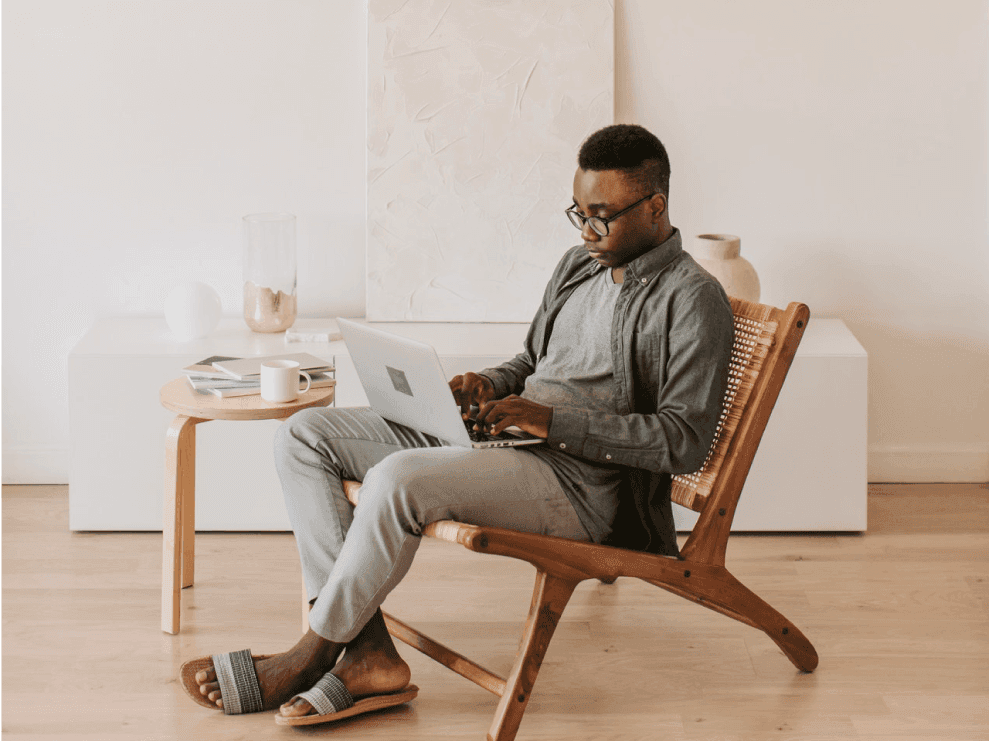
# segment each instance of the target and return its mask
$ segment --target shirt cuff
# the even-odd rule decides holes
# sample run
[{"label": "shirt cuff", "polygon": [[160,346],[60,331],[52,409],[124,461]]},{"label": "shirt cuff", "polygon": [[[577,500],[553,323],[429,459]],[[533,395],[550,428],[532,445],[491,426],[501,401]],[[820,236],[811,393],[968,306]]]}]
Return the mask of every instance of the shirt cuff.
[{"label": "shirt cuff", "polygon": [[477,374],[486,378],[492,382],[494,390],[494,399],[500,399],[509,395],[509,387],[508,383],[505,379],[503,373],[495,369],[485,369]]},{"label": "shirt cuff", "polygon": [[587,437],[589,426],[589,419],[586,410],[567,407],[554,407],[547,439],[547,443],[552,449],[580,456],[583,455],[584,447]]}]

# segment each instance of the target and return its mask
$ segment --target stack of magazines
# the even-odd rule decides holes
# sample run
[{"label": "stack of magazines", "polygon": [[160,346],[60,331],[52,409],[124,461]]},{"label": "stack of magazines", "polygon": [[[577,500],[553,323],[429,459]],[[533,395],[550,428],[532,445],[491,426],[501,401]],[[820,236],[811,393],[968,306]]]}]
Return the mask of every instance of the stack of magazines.
[{"label": "stack of magazines", "polygon": [[[300,363],[300,370],[306,371],[312,378],[311,388],[321,388],[335,385],[333,364],[307,353],[291,353],[268,356],[242,358],[223,356],[212,356],[181,369],[194,391],[205,394],[212,394],[222,398],[255,394],[260,394],[260,367],[262,362],[273,360],[292,360]],[[301,378],[300,391],[305,388],[306,380]]]}]

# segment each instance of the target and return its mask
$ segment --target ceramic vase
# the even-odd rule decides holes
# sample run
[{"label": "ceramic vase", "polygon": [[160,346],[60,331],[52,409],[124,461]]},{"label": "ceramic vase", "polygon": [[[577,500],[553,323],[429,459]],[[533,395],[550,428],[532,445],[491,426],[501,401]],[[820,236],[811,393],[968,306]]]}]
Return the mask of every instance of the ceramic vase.
[{"label": "ceramic vase", "polygon": [[760,297],[760,282],[756,271],[752,264],[740,255],[740,238],[734,235],[716,234],[702,234],[695,237],[692,247],[689,251],[698,263],[721,283],[727,294],[747,301],[758,302]]}]

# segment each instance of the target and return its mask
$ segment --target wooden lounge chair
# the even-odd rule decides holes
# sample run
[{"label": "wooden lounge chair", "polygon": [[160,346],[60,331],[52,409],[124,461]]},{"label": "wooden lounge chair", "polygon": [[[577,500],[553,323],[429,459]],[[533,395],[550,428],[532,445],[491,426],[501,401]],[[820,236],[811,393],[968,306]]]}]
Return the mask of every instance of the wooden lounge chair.
[{"label": "wooden lounge chair", "polygon": [[[812,672],[818,662],[817,652],[798,628],[736,579],[725,567],[726,545],[738,500],[761,438],[809,318],[807,306],[793,302],[784,310],[731,298],[735,331],[729,384],[716,437],[702,469],[692,474],[673,477],[672,500],[699,513],[697,522],[677,558],[557,538],[448,521],[430,523],[423,534],[461,545],[474,551],[529,561],[537,570],[531,604],[515,663],[506,679],[496,675],[386,613],[385,618],[390,634],[501,698],[487,737],[492,741],[514,740],[553,632],[577,584],[591,578],[610,583],[620,576],[638,578],[765,632],[800,671]],[[347,480],[344,487],[351,502],[358,505],[360,483]]]}]

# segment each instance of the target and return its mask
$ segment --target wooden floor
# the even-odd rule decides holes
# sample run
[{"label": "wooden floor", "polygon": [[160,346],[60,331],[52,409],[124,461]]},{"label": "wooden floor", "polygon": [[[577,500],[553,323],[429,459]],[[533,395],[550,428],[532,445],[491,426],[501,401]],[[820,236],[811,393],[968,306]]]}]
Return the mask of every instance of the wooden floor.
[{"label": "wooden floor", "polygon": [[[883,485],[870,488],[868,535],[737,535],[729,542],[728,565],[734,574],[801,627],[821,654],[820,667],[812,674],[799,674],[764,634],[641,582],[622,578],[612,586],[586,582],[579,587],[552,642],[520,730],[518,739],[878,740],[989,739],[989,490],[986,485]],[[300,634],[300,575],[291,534],[203,534],[198,537],[197,585],[184,591],[183,632],[173,637],[160,632],[161,535],[156,533],[70,533],[67,528],[67,487],[3,486],[3,735],[4,739],[155,740],[295,739],[334,734],[335,739],[484,739],[497,698],[400,644],[421,693],[411,705],[309,731],[278,727],[270,713],[228,718],[191,703],[175,680],[181,663],[199,655],[248,647],[263,654],[288,649]],[[426,540],[409,576],[389,598],[385,609],[501,674],[507,673],[531,593],[531,566]]]}]

